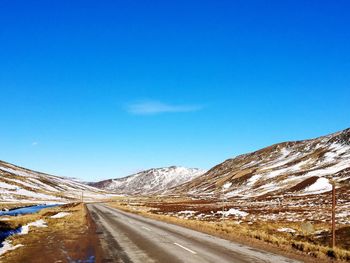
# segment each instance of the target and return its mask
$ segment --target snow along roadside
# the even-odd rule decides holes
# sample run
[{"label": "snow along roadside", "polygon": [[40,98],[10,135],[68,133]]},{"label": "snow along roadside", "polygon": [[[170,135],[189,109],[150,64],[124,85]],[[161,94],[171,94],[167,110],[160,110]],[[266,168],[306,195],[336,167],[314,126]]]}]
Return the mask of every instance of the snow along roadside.
[{"label": "snow along roadside", "polygon": [[[45,221],[41,219],[36,221],[35,221],[25,225],[21,227],[21,229],[20,233],[17,234],[19,235],[24,235],[29,233],[30,227],[47,227],[47,225]],[[4,254],[9,251],[14,250],[20,247],[24,247],[23,246],[22,244],[18,244],[14,246],[10,243],[12,242],[8,240],[6,240],[1,243],[2,247],[0,247],[0,256]]]}]

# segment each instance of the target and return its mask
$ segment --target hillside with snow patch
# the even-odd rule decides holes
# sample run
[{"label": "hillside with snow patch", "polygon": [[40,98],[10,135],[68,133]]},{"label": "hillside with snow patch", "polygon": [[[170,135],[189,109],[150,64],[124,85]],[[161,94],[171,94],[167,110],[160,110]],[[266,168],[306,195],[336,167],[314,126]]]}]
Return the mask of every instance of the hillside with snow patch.
[{"label": "hillside with snow patch", "polygon": [[45,174],[20,167],[6,162],[0,161],[0,202],[29,202],[27,203],[36,202],[61,202],[72,201],[81,199],[82,194],[84,194],[84,200],[92,200],[96,198],[101,198],[105,197],[105,192],[72,179]]},{"label": "hillside with snow patch", "polygon": [[132,195],[141,194],[151,194],[155,193],[160,194],[164,194],[171,188],[182,184],[192,180],[203,174],[205,171],[200,169],[194,168],[189,168],[174,166],[169,167],[161,168],[155,168],[147,170],[122,178],[112,179],[90,184],[92,185],[108,191],[112,191],[119,194],[134,194]]},{"label": "hillside with snow patch", "polygon": [[332,187],[331,182],[333,179],[340,191],[347,191],[350,187],[350,129],[314,139],[301,141],[279,143],[252,153],[244,154],[232,159],[227,160],[211,169],[203,175],[187,183],[171,190],[175,194],[190,194],[199,196],[218,197],[260,198],[269,196],[288,195],[298,196],[322,194],[330,191]]}]

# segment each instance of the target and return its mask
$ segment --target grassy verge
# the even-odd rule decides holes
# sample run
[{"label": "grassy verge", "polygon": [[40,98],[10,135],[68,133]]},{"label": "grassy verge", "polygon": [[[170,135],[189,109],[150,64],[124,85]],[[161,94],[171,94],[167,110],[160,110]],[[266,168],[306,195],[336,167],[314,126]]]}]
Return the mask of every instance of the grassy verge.
[{"label": "grassy verge", "polygon": [[[282,254],[286,256],[301,260],[305,262],[315,262],[316,259],[319,262],[335,262],[350,261],[350,251],[339,248],[331,249],[330,247],[318,244],[310,240],[305,236],[302,238],[290,233],[280,233],[275,230],[286,226],[285,221],[283,224],[278,222],[271,223],[265,222],[253,225],[242,224],[238,224],[231,220],[217,221],[205,221],[181,218],[174,216],[154,214],[147,209],[139,206],[135,207],[121,202],[115,201],[107,204],[113,207],[129,212],[136,213],[151,218],[175,224],[226,239],[242,243],[250,246],[257,247],[272,252]],[[296,229],[301,228],[296,224],[290,223],[289,227],[291,226]]]},{"label": "grassy verge", "polygon": [[[5,221],[11,228],[15,228],[42,219],[46,222],[47,228],[30,227],[30,232],[26,235],[16,235],[9,238],[13,245],[21,244],[24,246],[8,252],[0,258],[0,262],[6,262],[10,263],[21,262],[78,262],[86,262],[94,257],[97,262],[101,256],[99,245],[92,222],[86,209],[83,204],[75,203],[53,208],[42,209],[39,213],[15,217],[10,218],[10,221]],[[70,214],[62,218],[52,218],[50,217],[60,212],[65,212]]]}]

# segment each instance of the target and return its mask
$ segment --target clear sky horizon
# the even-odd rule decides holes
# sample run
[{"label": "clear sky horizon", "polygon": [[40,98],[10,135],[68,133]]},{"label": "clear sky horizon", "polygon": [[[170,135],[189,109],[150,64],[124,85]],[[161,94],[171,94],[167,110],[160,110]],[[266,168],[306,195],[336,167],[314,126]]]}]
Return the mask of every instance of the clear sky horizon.
[{"label": "clear sky horizon", "polygon": [[350,29],[350,1],[87,1],[27,1],[5,0],[0,2],[0,115],[1,119],[0,140],[0,160],[52,174],[77,178],[87,181],[121,177],[143,169],[176,165],[208,169],[226,159],[279,142],[317,137],[350,127]]}]

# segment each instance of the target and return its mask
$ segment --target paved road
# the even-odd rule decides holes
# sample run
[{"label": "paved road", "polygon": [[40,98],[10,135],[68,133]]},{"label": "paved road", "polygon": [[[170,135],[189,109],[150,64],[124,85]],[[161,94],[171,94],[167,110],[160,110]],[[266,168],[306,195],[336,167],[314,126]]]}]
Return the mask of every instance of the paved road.
[{"label": "paved road", "polygon": [[125,262],[146,263],[150,262],[171,263],[185,262],[186,263],[200,263],[211,262],[220,263],[233,262],[237,263],[244,262],[248,263],[257,262],[296,262],[296,261],[277,255],[252,248],[178,226],[143,217],[139,215],[124,212],[107,206],[102,204],[88,204],[87,206],[93,218],[97,225],[97,232],[101,240],[104,256],[103,262]]}]

